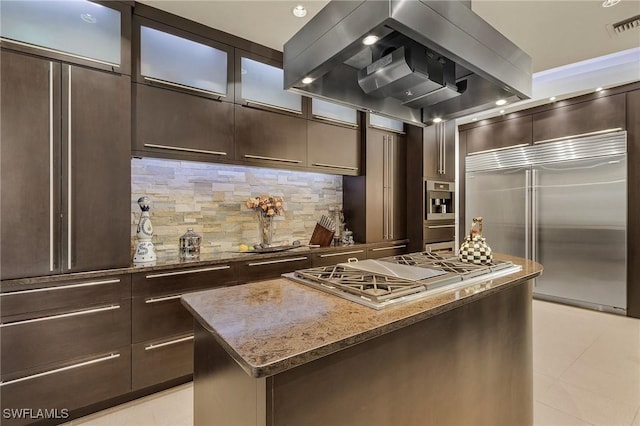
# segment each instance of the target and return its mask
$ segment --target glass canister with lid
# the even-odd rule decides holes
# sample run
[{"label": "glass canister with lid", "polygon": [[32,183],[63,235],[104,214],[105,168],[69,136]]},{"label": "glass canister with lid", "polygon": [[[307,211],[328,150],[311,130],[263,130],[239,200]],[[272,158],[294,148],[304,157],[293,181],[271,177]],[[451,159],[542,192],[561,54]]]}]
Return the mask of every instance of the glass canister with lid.
[{"label": "glass canister with lid", "polygon": [[188,228],[186,233],[180,237],[180,258],[184,260],[189,260],[198,259],[200,254],[200,248],[201,238],[198,234],[194,232],[192,228]]}]

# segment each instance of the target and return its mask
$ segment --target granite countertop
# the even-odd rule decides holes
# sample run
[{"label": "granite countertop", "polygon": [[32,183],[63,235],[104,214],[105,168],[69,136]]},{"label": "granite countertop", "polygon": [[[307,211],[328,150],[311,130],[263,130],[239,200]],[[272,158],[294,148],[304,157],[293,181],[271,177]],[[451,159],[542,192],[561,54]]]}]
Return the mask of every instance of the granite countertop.
[{"label": "granite countertop", "polygon": [[55,285],[59,282],[64,282],[72,280],[83,280],[132,273],[179,269],[191,267],[199,267],[212,266],[232,261],[269,259],[294,255],[302,255],[318,253],[356,250],[380,245],[396,243],[397,244],[406,242],[408,240],[400,240],[393,242],[364,244],[359,242],[354,245],[322,247],[316,247],[302,246],[284,251],[269,253],[241,252],[234,252],[228,251],[202,255],[196,260],[181,260],[178,253],[170,255],[158,255],[158,259],[151,265],[131,265],[127,267],[104,270],[83,272],[6,280],[2,281],[2,292],[13,291],[40,284]]},{"label": "granite countertop", "polygon": [[384,334],[450,310],[498,291],[517,285],[540,274],[543,266],[531,261],[498,254],[495,258],[511,261],[522,266],[522,270],[507,276],[452,290],[412,302],[378,311],[284,278],[268,280],[188,294],[182,297],[182,302],[204,328],[211,332],[216,339],[249,375],[257,378],[273,375]]}]

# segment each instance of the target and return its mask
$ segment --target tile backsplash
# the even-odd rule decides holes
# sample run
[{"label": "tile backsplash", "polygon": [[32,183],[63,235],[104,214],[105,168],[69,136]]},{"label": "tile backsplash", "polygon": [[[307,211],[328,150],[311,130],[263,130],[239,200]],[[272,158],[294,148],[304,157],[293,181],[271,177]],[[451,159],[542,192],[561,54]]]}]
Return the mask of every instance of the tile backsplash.
[{"label": "tile backsplash", "polygon": [[154,231],[153,242],[158,255],[178,254],[179,238],[189,227],[202,236],[201,253],[205,254],[223,251],[236,250],[239,244],[255,244],[258,240],[258,225],[255,211],[246,208],[245,202],[250,197],[265,194],[284,197],[284,215],[275,217],[273,244],[288,243],[297,240],[304,244],[308,243],[316,223],[322,214],[327,214],[330,207],[342,204],[342,176],[251,167],[149,158],[133,158],[132,163],[132,209],[131,220],[132,252],[137,241],[135,237],[136,228],[141,213],[137,203],[139,197],[148,196],[151,200],[150,216]]}]

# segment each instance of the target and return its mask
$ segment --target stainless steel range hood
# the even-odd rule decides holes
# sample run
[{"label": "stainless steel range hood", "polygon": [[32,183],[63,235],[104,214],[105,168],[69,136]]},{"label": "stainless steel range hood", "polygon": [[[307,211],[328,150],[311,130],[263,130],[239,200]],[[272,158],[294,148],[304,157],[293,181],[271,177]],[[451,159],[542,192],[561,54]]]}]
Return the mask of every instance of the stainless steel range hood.
[{"label": "stainless steel range hood", "polygon": [[[468,2],[457,1],[399,0],[366,0],[362,1],[332,1],[284,45],[284,87],[311,96],[335,101],[418,124],[430,124],[434,118],[452,119],[495,107],[496,100],[503,99],[512,102],[531,97],[531,58],[471,10]],[[363,45],[363,39],[370,35],[378,36],[378,41],[372,45]],[[302,80],[308,77],[314,81],[303,85]]]}]

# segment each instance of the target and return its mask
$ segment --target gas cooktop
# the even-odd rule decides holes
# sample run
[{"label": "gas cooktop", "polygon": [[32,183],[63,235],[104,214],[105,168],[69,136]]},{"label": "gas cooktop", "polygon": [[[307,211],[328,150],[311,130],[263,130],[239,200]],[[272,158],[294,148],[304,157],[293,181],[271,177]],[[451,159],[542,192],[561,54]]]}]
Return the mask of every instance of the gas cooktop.
[{"label": "gas cooktop", "polygon": [[282,275],[295,281],[376,309],[380,309],[408,302],[456,288],[470,285],[518,271],[521,267],[507,261],[496,261],[487,265],[478,265],[462,262],[453,257],[447,257],[429,252],[420,252],[372,260],[367,260],[306,269]]}]

